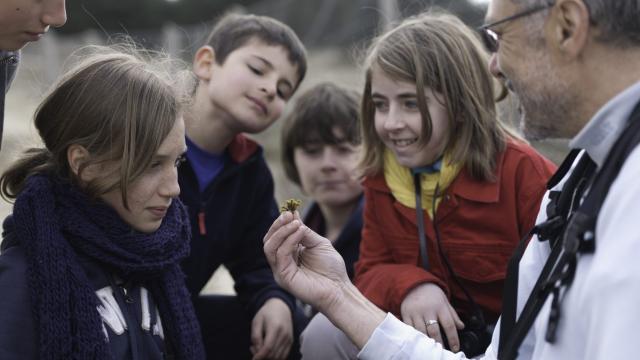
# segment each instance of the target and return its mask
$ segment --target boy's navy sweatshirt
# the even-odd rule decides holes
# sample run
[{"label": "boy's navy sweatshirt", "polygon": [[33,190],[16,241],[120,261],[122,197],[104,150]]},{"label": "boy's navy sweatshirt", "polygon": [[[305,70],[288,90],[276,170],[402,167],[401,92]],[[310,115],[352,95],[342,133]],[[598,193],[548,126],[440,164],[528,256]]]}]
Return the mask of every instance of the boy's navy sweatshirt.
[{"label": "boy's navy sweatshirt", "polygon": [[217,268],[223,264],[230,272],[235,282],[235,290],[241,302],[247,306],[248,312],[252,318],[267,299],[275,297],[282,299],[294,313],[294,297],[277,285],[263,251],[263,238],[273,221],[280,215],[274,197],[274,184],[272,176],[263,156],[262,148],[255,142],[242,135],[238,135],[226,149],[227,160],[223,168],[214,180],[200,193],[198,181],[188,160],[179,167],[180,198],[188,209],[192,227],[191,253],[183,263],[187,286],[193,297],[197,297]]}]

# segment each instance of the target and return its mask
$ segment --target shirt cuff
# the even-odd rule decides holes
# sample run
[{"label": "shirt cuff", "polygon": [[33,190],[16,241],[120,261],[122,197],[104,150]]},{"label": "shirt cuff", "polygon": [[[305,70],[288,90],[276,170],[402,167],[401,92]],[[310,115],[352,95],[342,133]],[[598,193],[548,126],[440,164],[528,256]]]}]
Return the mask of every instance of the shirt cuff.
[{"label": "shirt cuff", "polygon": [[441,345],[417,330],[399,320],[391,314],[388,313],[383,322],[376,328],[371,336],[358,355],[358,359],[367,360],[395,360],[428,359],[459,360],[466,359],[463,352],[454,353],[444,350]]},{"label": "shirt cuff", "polygon": [[383,321],[375,330],[367,342],[358,355],[358,359],[374,359],[379,360],[396,358],[408,341],[414,338],[416,330],[408,325],[399,320],[389,312]]}]

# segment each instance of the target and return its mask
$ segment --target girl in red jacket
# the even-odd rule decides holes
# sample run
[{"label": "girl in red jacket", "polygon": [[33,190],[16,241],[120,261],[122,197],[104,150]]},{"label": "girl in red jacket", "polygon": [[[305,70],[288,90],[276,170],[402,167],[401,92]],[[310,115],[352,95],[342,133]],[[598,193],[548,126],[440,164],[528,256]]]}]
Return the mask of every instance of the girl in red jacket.
[{"label": "girl in red jacket", "polygon": [[[491,326],[500,314],[503,283],[507,262],[513,250],[534,224],[547,179],[553,174],[556,167],[510,131],[497,115],[495,85],[488,70],[488,57],[472,30],[452,15],[427,13],[406,20],[398,26],[374,40],[368,51],[365,63],[366,74],[361,113],[365,156],[363,160],[365,198],[364,223],[359,260],[356,266],[355,285],[375,304],[455,351],[464,350],[467,356],[473,356],[473,346],[483,352],[490,338]],[[303,336],[303,357],[308,358],[354,358],[357,352],[344,336],[337,336],[325,317],[311,322]],[[311,343],[324,343],[322,354]],[[315,349],[315,354],[305,353],[305,347]]]}]

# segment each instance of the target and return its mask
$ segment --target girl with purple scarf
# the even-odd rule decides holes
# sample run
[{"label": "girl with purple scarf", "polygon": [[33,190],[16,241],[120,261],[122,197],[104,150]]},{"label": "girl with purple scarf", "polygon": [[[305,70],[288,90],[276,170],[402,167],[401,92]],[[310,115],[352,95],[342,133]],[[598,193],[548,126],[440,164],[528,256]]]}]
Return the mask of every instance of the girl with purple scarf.
[{"label": "girl with purple scarf", "polygon": [[0,177],[1,194],[6,199],[15,201],[13,214],[5,220],[0,265],[0,359],[203,359],[204,355],[198,326],[179,262],[188,255],[190,233],[188,216],[178,198],[177,168],[186,149],[180,99],[168,71],[156,60],[130,49],[94,47],[53,89],[36,111],[35,126],[45,146],[29,150]]}]

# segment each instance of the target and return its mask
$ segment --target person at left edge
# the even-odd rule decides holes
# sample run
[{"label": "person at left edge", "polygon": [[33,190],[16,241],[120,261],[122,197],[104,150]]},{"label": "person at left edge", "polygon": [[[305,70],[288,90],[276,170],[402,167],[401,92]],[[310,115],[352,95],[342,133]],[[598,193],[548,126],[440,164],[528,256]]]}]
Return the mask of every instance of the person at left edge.
[{"label": "person at left edge", "polygon": [[52,27],[61,27],[66,21],[65,0],[1,0],[0,5],[0,146],[2,138],[4,121],[5,95],[14,79],[20,58],[20,51],[27,43],[38,40]]}]

